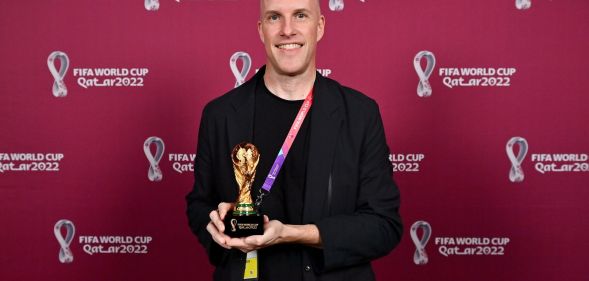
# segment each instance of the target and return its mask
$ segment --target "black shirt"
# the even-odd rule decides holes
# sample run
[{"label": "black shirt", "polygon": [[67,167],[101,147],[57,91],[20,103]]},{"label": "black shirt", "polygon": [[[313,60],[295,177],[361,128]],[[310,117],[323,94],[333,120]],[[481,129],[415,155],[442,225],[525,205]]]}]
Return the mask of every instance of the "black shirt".
[{"label": "black shirt", "polygon": [[[267,175],[304,100],[297,100],[293,101],[285,100],[271,93],[261,82],[255,92],[255,108],[253,142],[260,152],[260,161],[257,168],[254,183],[254,201]],[[272,187],[270,194],[265,196],[261,208],[261,213],[268,216],[270,220],[278,220],[285,224],[301,224],[303,211],[308,144],[310,116],[309,111],[297,135],[282,167]],[[296,276],[301,276],[293,280],[302,280],[302,260],[301,251],[303,246],[295,244],[283,244],[266,248],[258,251],[259,269],[259,280],[281,280],[290,279]],[[276,272],[272,265],[278,259],[291,265],[288,271]]]}]

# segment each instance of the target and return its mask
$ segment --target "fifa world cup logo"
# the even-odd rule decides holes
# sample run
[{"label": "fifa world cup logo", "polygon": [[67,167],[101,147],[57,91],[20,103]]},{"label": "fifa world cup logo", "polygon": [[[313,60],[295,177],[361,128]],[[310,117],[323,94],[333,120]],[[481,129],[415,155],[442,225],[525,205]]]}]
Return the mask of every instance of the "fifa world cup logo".
[{"label": "fifa world cup logo", "polygon": [[[418,52],[414,58],[414,67],[417,74],[419,78],[419,81],[417,89],[417,95],[420,97],[429,97],[432,93],[432,89],[428,79],[431,75],[435,66],[435,57],[433,53],[425,50]],[[421,66],[421,61],[424,57],[426,60],[426,66],[423,70]]]},{"label": "fifa world cup logo", "polygon": [[159,0],[144,0],[144,5],[146,10],[149,11],[156,11],[158,10],[160,5]]},{"label": "fifa world cup logo", "polygon": [[[509,173],[509,179],[511,182],[518,183],[524,181],[524,173],[521,165],[528,151],[528,144],[525,138],[519,137],[513,137],[506,143],[506,150],[508,158],[511,163],[511,167]],[[516,156],[515,152],[515,146],[519,146],[519,150]]]},{"label": "fifa world cup logo", "polygon": [[[53,76],[54,80],[52,91],[53,96],[58,97],[63,97],[67,96],[67,88],[64,82],[64,78],[67,72],[70,62],[68,57],[66,53],[59,51],[53,51],[49,56],[47,60],[48,67],[52,76]],[[56,60],[60,62],[60,66],[58,70],[54,64]]]},{"label": "fifa world cup logo", "polygon": [[[413,260],[416,265],[424,265],[428,263],[428,256],[425,250],[425,246],[426,246],[430,238],[432,230],[430,224],[425,221],[417,221],[411,226],[410,233],[411,238],[416,247],[414,254]],[[421,238],[419,238],[417,233],[419,229],[422,229],[422,233],[423,233]]]},{"label": "fifa world cup logo", "polygon": [[[242,85],[245,81],[248,74],[251,68],[252,63],[252,59],[248,53],[239,51],[233,54],[230,59],[230,68],[233,74],[236,79],[235,87]],[[241,60],[243,64],[241,70],[238,69],[237,62],[239,60]]]},{"label": "fifa world cup logo", "polygon": [[[71,250],[69,246],[73,240],[75,232],[75,227],[72,221],[66,219],[62,219],[57,222],[54,227],[54,234],[60,246],[59,255],[59,261],[65,264],[72,263],[74,258]],[[66,231],[65,235],[64,237],[61,231],[63,227]]]},{"label": "fifa world cup logo", "polygon": [[[159,165],[160,160],[162,159],[165,147],[163,140],[160,137],[153,136],[146,139],[143,146],[145,154],[149,162],[148,179],[153,182],[157,182],[162,180],[163,176],[162,172]],[[152,154],[150,146],[154,144],[156,148],[155,154]]]},{"label": "fifa world cup logo", "polygon": [[531,0],[516,0],[515,3],[516,8],[520,10],[525,10],[530,8],[531,6]]}]

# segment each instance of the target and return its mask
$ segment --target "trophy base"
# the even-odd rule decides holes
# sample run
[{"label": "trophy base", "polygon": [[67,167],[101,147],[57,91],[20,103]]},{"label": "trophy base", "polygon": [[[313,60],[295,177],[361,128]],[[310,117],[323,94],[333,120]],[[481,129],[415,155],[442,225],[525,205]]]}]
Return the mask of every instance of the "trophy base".
[{"label": "trophy base", "polygon": [[257,214],[255,215],[243,215],[241,216],[235,215],[230,211],[226,216],[224,221],[225,227],[225,234],[231,237],[236,238],[249,236],[254,235],[262,235],[264,232],[264,225],[263,216]]}]

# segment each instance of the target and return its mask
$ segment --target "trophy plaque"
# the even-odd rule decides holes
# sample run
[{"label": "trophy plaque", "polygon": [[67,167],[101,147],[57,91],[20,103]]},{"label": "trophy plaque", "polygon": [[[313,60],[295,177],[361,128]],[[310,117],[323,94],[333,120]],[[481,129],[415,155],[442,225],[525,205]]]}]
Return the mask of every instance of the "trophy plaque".
[{"label": "trophy plaque", "polygon": [[243,237],[253,235],[262,235],[264,231],[263,216],[258,213],[253,202],[251,193],[253,184],[260,155],[256,147],[250,143],[243,142],[235,146],[231,154],[236,182],[239,188],[239,194],[233,211],[228,213],[224,219],[225,229],[225,234],[231,237]]}]

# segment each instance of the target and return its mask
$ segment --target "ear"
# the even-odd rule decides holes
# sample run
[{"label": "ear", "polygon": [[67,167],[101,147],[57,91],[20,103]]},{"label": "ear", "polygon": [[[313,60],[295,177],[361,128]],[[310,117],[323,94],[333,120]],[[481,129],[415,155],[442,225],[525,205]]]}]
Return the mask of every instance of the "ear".
[{"label": "ear", "polygon": [[262,23],[260,19],[257,23],[257,27],[260,38],[263,44],[264,42],[265,44],[265,41],[262,29]]},{"label": "ear", "polygon": [[324,16],[322,15],[320,15],[320,16],[317,28],[317,42],[320,41],[324,34],[325,23],[326,21]]}]

